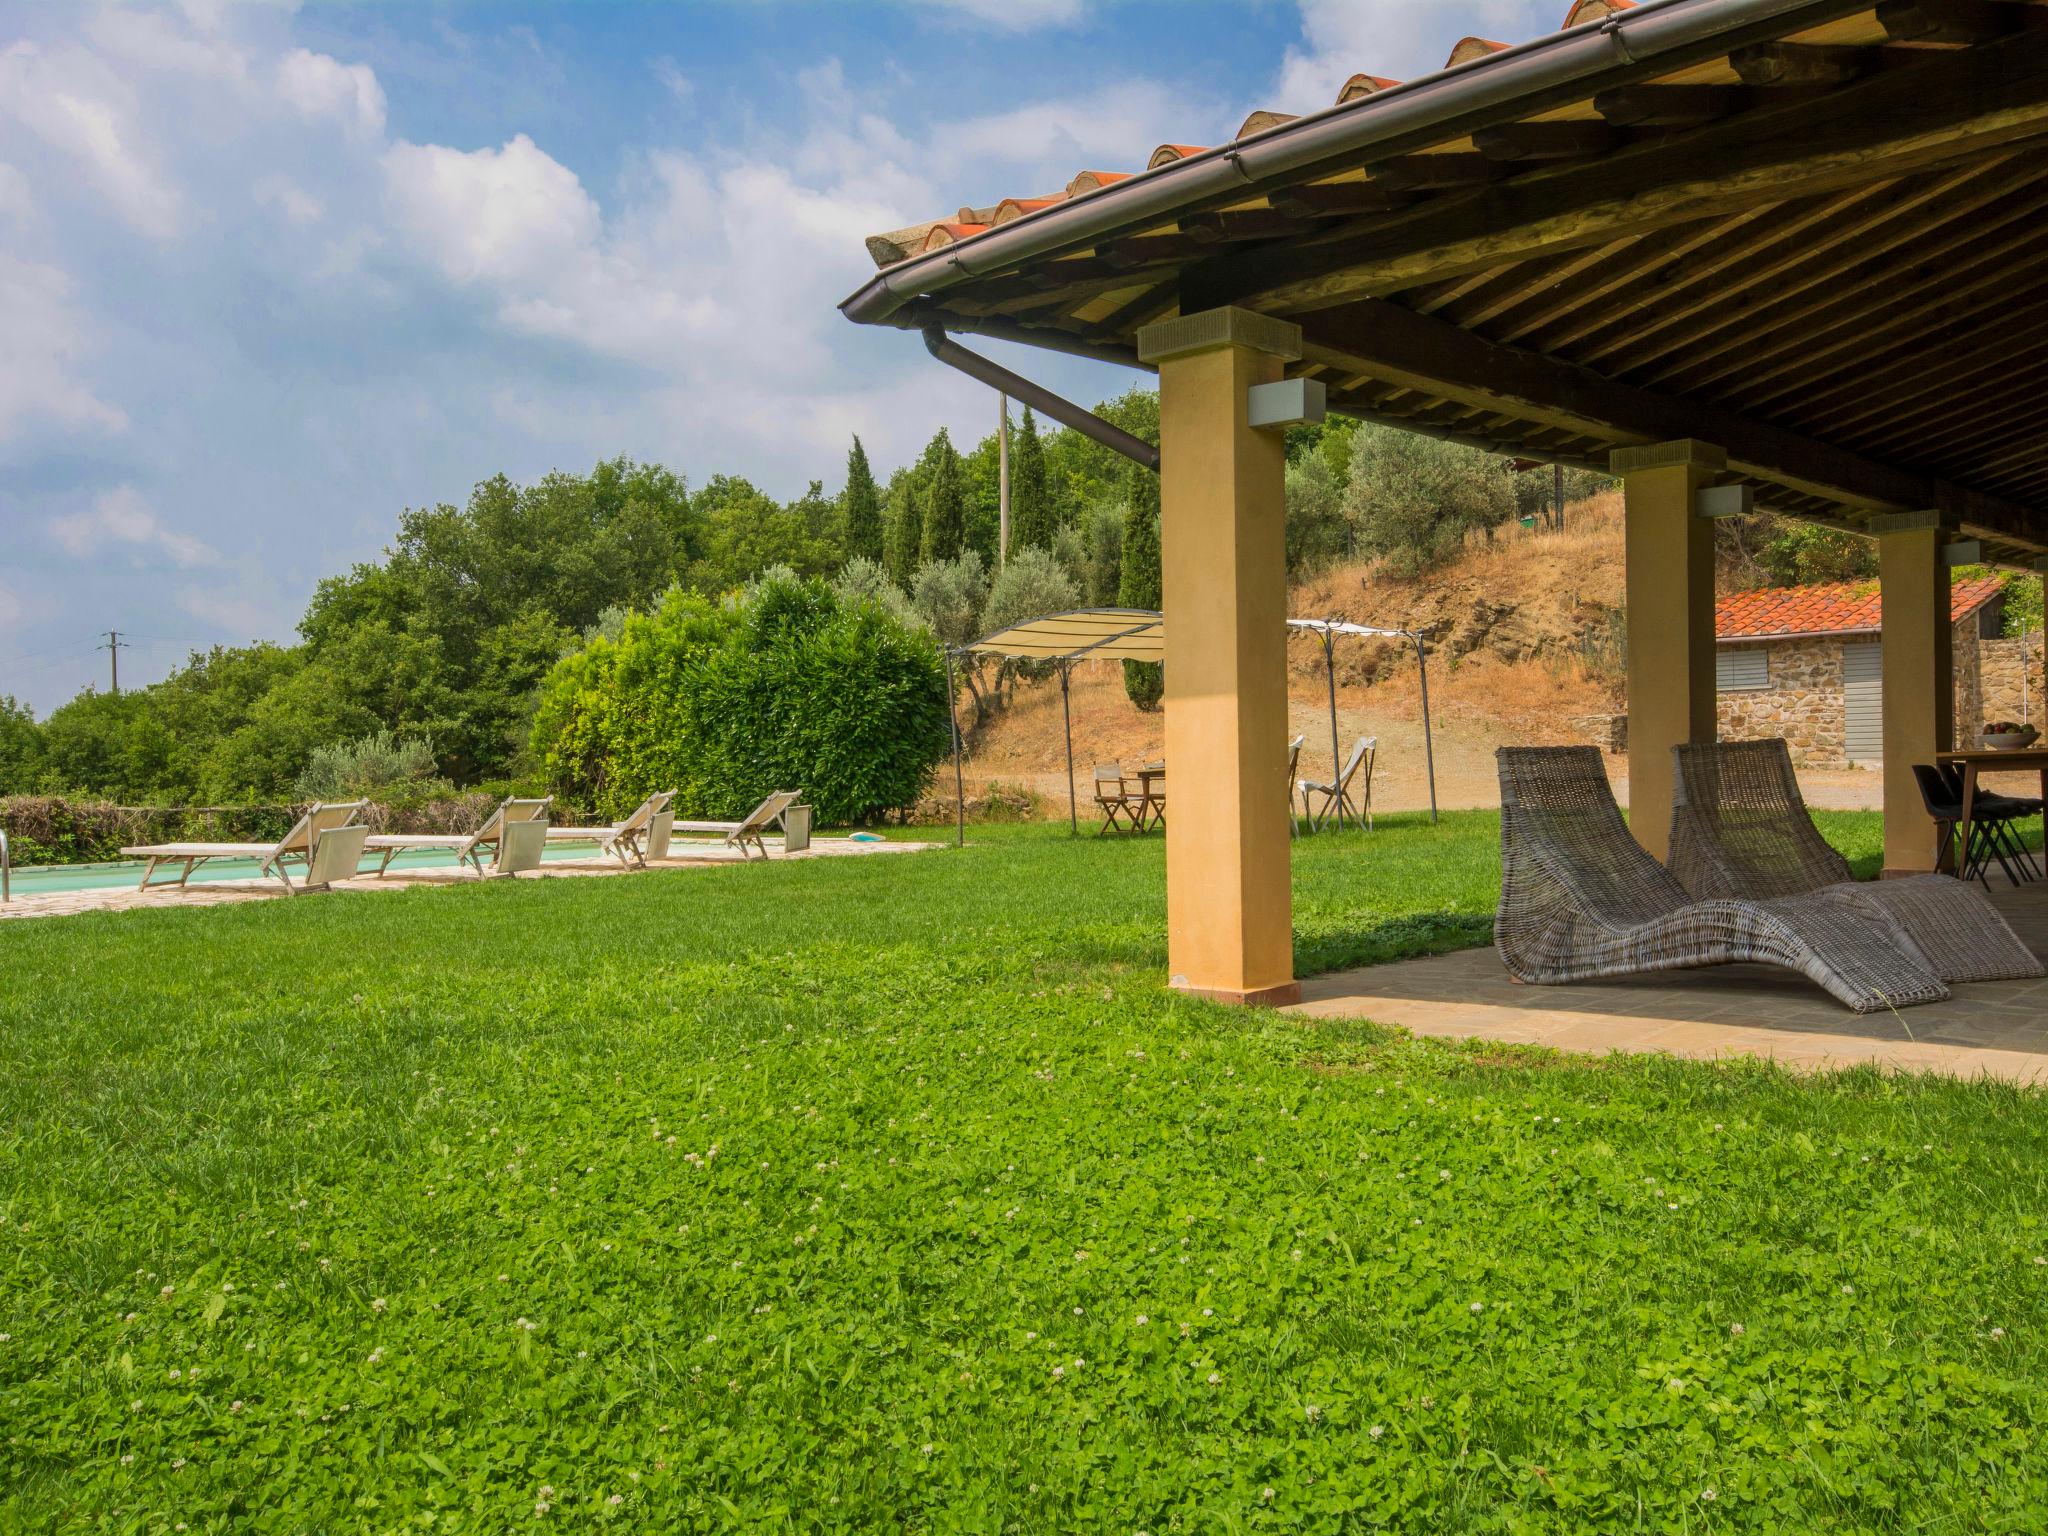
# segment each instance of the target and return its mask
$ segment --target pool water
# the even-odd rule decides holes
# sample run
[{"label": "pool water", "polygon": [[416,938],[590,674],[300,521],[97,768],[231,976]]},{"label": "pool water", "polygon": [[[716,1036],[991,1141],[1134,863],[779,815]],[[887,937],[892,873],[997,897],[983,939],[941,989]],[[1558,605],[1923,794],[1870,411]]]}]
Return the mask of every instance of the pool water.
[{"label": "pool water", "polygon": [[[145,865],[141,860],[88,864],[18,867],[12,870],[11,888],[14,898],[105,889],[133,889],[139,885]],[[263,878],[259,860],[251,858],[213,859],[195,869],[187,885]],[[392,859],[391,873],[453,868],[459,860],[450,850],[424,849],[405,852]],[[546,861],[587,858],[597,851],[596,844],[564,843],[547,848],[543,856]],[[177,866],[162,868],[153,884],[175,885]],[[375,872],[378,856],[367,854],[360,868],[365,873]],[[301,865],[292,865],[294,883],[299,877]]]}]

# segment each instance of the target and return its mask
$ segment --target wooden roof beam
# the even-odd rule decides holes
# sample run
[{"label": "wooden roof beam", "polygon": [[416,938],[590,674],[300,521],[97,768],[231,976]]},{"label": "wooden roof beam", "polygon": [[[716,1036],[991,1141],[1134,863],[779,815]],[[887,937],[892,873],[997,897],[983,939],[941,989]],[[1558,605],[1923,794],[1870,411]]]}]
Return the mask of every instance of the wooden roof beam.
[{"label": "wooden roof beam", "polygon": [[1604,121],[1563,120],[1516,123],[1473,132],[1474,147],[1485,157],[1500,162],[1519,162],[1571,160],[1608,152],[1628,141],[1629,135]]},{"label": "wooden roof beam", "polygon": [[1861,79],[1814,100],[1722,121],[1679,138],[1636,144],[1594,160],[1535,169],[1475,192],[1439,197],[1408,211],[1342,228],[1325,241],[1304,241],[1219,257],[1190,268],[1183,278],[1183,306],[1191,310],[1235,303],[1293,312],[1394,291],[1593,243],[1873,181],[1994,152],[2048,130],[2048,33],[2035,31],[1986,48],[1930,56],[1926,63]]},{"label": "wooden roof beam", "polygon": [[1879,0],[1875,18],[1894,42],[1965,45],[1995,40],[2024,30],[2048,27],[2048,10],[2013,0]]},{"label": "wooden roof beam", "polygon": [[1696,400],[1669,397],[1629,386],[1584,368],[1491,341],[1386,301],[1371,300],[1291,316],[1303,326],[1304,357],[1367,369],[1374,376],[1449,400],[1460,400],[1531,422],[1634,443],[1694,437],[1723,447],[1733,472],[1756,476],[1799,492],[1874,510],[1947,510],[1979,531],[2048,549],[2048,514],[1951,484]]}]

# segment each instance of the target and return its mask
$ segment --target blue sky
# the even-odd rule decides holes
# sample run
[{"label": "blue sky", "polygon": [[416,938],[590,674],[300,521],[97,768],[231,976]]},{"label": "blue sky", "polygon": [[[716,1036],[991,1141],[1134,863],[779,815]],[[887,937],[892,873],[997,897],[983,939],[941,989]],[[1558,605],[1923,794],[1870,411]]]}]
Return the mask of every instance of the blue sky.
[{"label": "blue sky", "polygon": [[[906,459],[939,425],[978,438],[994,416],[987,393],[930,361],[913,337],[852,327],[833,308],[872,271],[861,237],[976,203],[1058,189],[1079,169],[1138,169],[1158,142],[1220,142],[1250,109],[1313,110],[1355,69],[1407,78],[1436,67],[1465,32],[1516,42],[1560,23],[1565,0],[1259,0],[1249,4],[1101,5],[1075,0],[902,0],[895,4],[233,5],[197,0],[163,7],[0,3],[0,688],[44,712],[107,672],[98,631],[124,630],[123,682],[157,679],[195,647],[289,638],[316,580],[379,553],[404,506],[463,500],[473,482],[501,470],[520,480],[623,453],[703,478],[737,472],[786,497],[816,477],[835,490],[855,430],[882,468]],[[1066,359],[1010,353],[1004,359],[1084,401],[1121,390],[1133,376]]]}]

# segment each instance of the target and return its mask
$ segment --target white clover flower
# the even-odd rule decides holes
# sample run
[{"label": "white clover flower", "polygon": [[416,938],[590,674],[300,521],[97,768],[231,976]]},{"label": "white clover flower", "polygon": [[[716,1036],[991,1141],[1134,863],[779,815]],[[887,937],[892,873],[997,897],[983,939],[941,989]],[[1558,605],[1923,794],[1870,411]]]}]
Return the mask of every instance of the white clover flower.
[{"label": "white clover flower", "polygon": [[1380,1439],[1384,1433],[1384,1425],[1376,1423],[1370,1426],[1367,1432],[1370,1437],[1375,1440]]},{"label": "white clover flower", "polygon": [[1744,1325],[1739,1322],[1733,1322],[1729,1324],[1729,1331],[1732,1336],[1742,1336],[1746,1331]]},{"label": "white clover flower", "polygon": [[135,1459],[133,1452],[120,1456],[120,1463],[125,1466],[132,1465]]},{"label": "white clover flower", "polygon": [[607,1503],[611,1506],[616,1507],[621,1506],[624,1502],[624,1496],[618,1493],[614,1493],[607,1498]]},{"label": "white clover flower", "polygon": [[174,1294],[174,1286],[166,1284],[159,1290],[160,1297],[167,1298]]},{"label": "white clover flower", "polygon": [[1451,1179],[1452,1175],[1451,1171],[1447,1169],[1439,1169],[1438,1174],[1440,1181],[1446,1181]]},{"label": "white clover flower", "polygon": [[373,1312],[380,1313],[387,1311],[387,1301],[383,1298],[376,1298],[371,1301],[370,1305]]},{"label": "white clover flower", "polygon": [[1471,1303],[1469,1309],[1472,1313],[1477,1314],[1483,1312],[1485,1303],[1476,1301]]},{"label": "white clover flower", "polygon": [[1055,1365],[1050,1372],[1055,1380],[1063,1379],[1065,1374],[1065,1367]]},{"label": "white clover flower", "polygon": [[240,1413],[243,1409],[245,1405],[243,1401],[238,1399],[233,1401],[230,1406],[230,1413]]},{"label": "white clover flower", "polygon": [[2001,1327],[1994,1326],[1990,1331],[1989,1336],[1994,1340],[1999,1340],[2005,1338],[2005,1330]]},{"label": "white clover flower", "polygon": [[1146,1326],[1149,1322],[1149,1317],[1145,1314],[1141,1313],[1136,1315],[1134,1321],[1136,1326]]},{"label": "white clover flower", "polygon": [[1717,1490],[1710,1486],[1703,1489],[1700,1495],[1701,1500],[1707,1502],[1714,1502],[1717,1498]]},{"label": "white clover flower", "polygon": [[1841,1293],[1845,1295],[1854,1295],[1854,1287],[1850,1284],[1844,1284],[1841,1288]]},{"label": "white clover flower", "polygon": [[1262,1489],[1261,1497],[1264,1502],[1271,1502],[1276,1496],[1276,1490],[1269,1485]]},{"label": "white clover flower", "polygon": [[1667,1381],[1667,1389],[1675,1393],[1682,1393],[1686,1388],[1686,1382],[1681,1378],[1674,1377]]},{"label": "white clover flower", "polygon": [[1312,1422],[1320,1420],[1323,1411],[1319,1405],[1312,1403],[1304,1406],[1305,1417]]},{"label": "white clover flower", "polygon": [[928,1457],[934,1453],[934,1443],[927,1442],[922,1445],[921,1450],[922,1454]]}]

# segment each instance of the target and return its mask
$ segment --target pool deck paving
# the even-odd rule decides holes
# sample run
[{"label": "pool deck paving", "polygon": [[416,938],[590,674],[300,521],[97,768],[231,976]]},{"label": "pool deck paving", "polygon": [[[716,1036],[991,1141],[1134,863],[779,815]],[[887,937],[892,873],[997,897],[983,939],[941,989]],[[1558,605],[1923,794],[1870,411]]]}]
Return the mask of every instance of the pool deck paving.
[{"label": "pool deck paving", "polygon": [[[1574,1053],[1655,1052],[1697,1059],[1758,1055],[1797,1070],[1826,1070],[1858,1065],[2048,1085],[2048,979],[1953,985],[1946,1001],[1889,1012],[1855,1015],[1804,978],[1772,967],[1739,965],[1664,972],[1638,978],[1549,986],[1516,984],[1491,946],[1323,975],[1302,981],[1302,1000],[1284,1011],[1302,1019],[1363,1018],[1425,1036],[1536,1045]],[[2035,954],[2048,956],[2048,881],[2015,888],[2001,883],[1988,892],[1994,904]]]},{"label": "pool deck paving", "polygon": [[[0,905],[0,919],[62,916],[156,908],[190,908],[286,898],[287,894],[275,878],[195,881],[181,890],[174,884],[158,884],[145,891],[133,885],[41,894],[19,894]],[[548,879],[568,877],[616,877],[656,871],[736,865],[746,861],[739,851],[720,844],[677,841],[665,859],[650,860],[644,869],[623,867],[616,858],[596,853],[584,858],[550,860],[539,868],[514,875],[485,875],[483,879]],[[295,892],[302,895],[387,891],[476,884],[480,877],[470,871],[439,867],[428,869],[392,869],[386,876],[360,875],[317,892]],[[916,852],[942,845],[930,842],[894,841],[862,842],[841,838],[814,838],[806,850],[788,854],[772,836],[767,844],[772,862]]]}]

